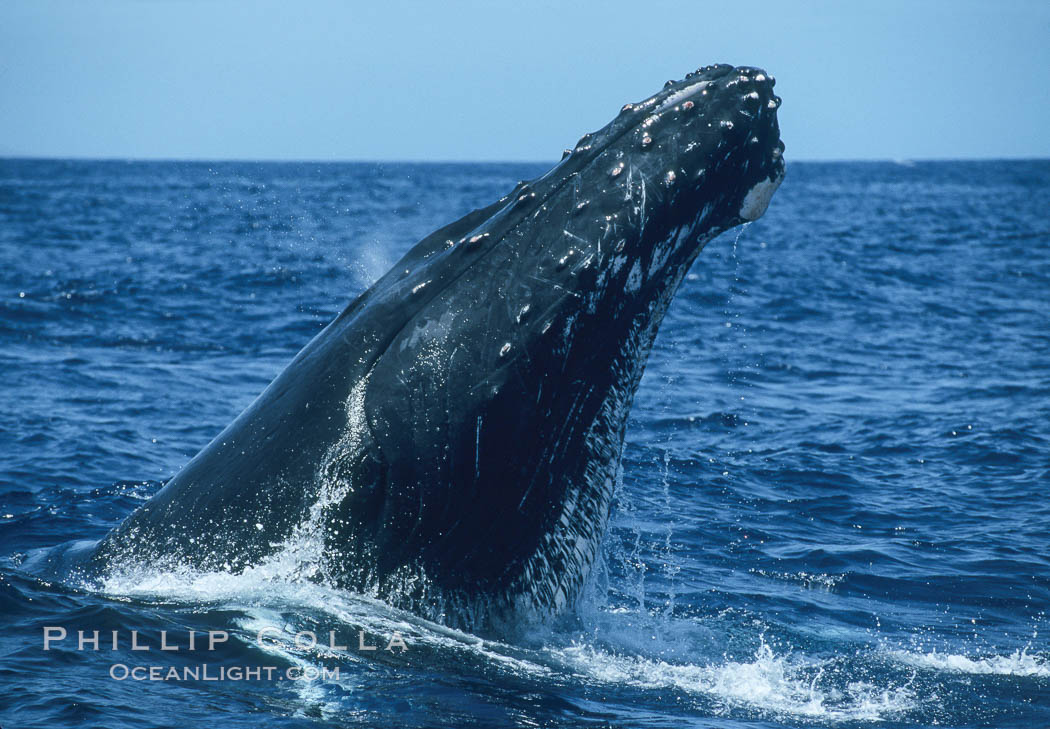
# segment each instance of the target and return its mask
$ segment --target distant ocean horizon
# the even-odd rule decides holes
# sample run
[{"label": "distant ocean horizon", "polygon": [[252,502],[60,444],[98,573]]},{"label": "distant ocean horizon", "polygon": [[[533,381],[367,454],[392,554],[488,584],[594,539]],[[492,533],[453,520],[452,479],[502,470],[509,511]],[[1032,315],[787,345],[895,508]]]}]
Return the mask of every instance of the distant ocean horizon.
[{"label": "distant ocean horizon", "polygon": [[[29,155],[13,153],[0,153],[0,161],[57,161],[84,162],[169,163],[173,164],[220,163],[271,164],[291,163],[320,164],[448,164],[555,165],[559,159],[555,156],[548,159],[524,160],[502,159],[429,159],[415,160],[411,159],[321,158],[246,158],[169,157],[107,156]],[[992,156],[988,157],[911,157],[799,159],[791,159],[790,164],[816,164],[839,163],[851,164],[917,162],[945,163],[950,162],[968,163],[975,162],[1036,162],[1049,161],[1050,157],[1028,156]]]},{"label": "distant ocean horizon", "polygon": [[[551,162],[250,161],[0,158],[0,627],[0,724],[6,727],[330,726],[395,727],[1025,727],[1050,724],[1050,159],[793,161],[788,147],[787,176],[764,218],[712,241],[687,276],[662,326],[632,412],[610,528],[584,596],[571,616],[522,637],[484,641],[278,569],[232,574],[146,565],[95,585],[50,578],[37,567],[58,545],[98,539],[140,505],[241,411],[314,335],[424,235],[550,168]],[[185,649],[189,632],[228,634],[213,651]],[[151,664],[180,677],[137,680],[130,671]],[[76,630],[101,631],[101,649],[77,646]],[[342,648],[296,640],[305,631],[337,637]],[[185,646],[181,652],[159,652],[161,630]],[[271,679],[228,672],[272,665]],[[69,629],[44,651],[47,626]],[[131,630],[155,650],[131,651]],[[200,678],[204,662],[224,680]],[[385,650],[395,632],[407,649]]]}]

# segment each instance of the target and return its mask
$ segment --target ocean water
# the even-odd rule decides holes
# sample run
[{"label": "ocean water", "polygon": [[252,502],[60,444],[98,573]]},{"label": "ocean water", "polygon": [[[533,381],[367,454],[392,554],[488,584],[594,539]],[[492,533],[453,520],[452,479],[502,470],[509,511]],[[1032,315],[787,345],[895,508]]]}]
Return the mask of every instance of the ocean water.
[{"label": "ocean water", "polygon": [[[240,411],[317,331],[421,236],[545,170],[541,165],[149,163],[0,160],[0,723],[5,727],[159,727],[199,725],[297,727],[1050,727],[1050,161],[794,164],[764,219],[712,241],[691,271],[665,320],[632,412],[620,485],[601,559],[574,616],[512,640],[485,640],[423,621],[366,598],[303,581],[277,563],[239,575],[145,568],[91,586],[44,576],[33,565],[63,542],[98,539],[146,499]],[[153,666],[165,676],[205,664],[211,672],[194,680],[136,680],[130,669]],[[229,639],[189,651],[189,631]],[[76,630],[101,631],[100,646],[77,645]],[[69,636],[43,649],[48,626],[65,626]],[[269,679],[231,675],[252,667],[274,667]],[[160,651],[161,630],[182,649]],[[131,630],[151,651],[131,650]]]}]

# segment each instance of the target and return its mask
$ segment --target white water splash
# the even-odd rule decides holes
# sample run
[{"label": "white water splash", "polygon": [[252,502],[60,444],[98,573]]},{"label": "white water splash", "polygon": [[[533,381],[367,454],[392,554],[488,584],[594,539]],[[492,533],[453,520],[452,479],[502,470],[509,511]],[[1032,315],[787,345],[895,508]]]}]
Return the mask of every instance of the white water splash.
[{"label": "white water splash", "polygon": [[319,489],[317,499],[310,509],[305,520],[296,526],[291,534],[274,554],[264,559],[256,569],[264,573],[302,578],[315,577],[325,566],[325,524],[328,511],[342,502],[355,486],[339,471],[339,464],[351,460],[362,447],[367,424],[364,406],[365,393],[369,379],[366,374],[352,389],[345,404],[346,422],[344,431],[340,438],[328,448],[321,461],[316,476]]},{"label": "white water splash", "polygon": [[362,245],[351,265],[351,271],[356,283],[364,290],[373,284],[394,265],[395,260],[390,253],[395,247],[384,241],[376,240]]},{"label": "white water splash", "polygon": [[557,652],[569,667],[594,681],[655,690],[675,690],[712,699],[722,712],[735,709],[754,710],[773,715],[822,721],[887,721],[917,707],[915,694],[909,685],[881,687],[862,682],[849,682],[841,689],[830,685],[824,674],[832,660],[790,654],[779,656],[764,642],[756,652],[753,661],[729,661],[707,664],[674,664],[651,658],[618,655],[584,645],[577,645]]},{"label": "white water splash", "polygon": [[927,653],[904,651],[890,651],[889,655],[897,661],[913,667],[973,675],[993,675],[1050,678],[1050,656],[1039,654],[1030,654],[1027,647],[1007,655],[992,655],[976,657],[933,651]]},{"label": "white water splash", "polygon": [[817,589],[831,592],[846,576],[842,574],[814,573],[803,571],[791,573],[750,568],[749,573],[766,578],[799,583],[804,589]]}]

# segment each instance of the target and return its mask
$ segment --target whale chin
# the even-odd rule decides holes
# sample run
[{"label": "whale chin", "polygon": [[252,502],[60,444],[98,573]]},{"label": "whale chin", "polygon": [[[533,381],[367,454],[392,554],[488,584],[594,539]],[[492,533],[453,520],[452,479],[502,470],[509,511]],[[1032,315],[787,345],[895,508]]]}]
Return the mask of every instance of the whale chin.
[{"label": "whale chin", "polygon": [[703,245],[723,231],[763,215],[784,174],[773,78],[760,69],[716,64],[699,69],[641,102],[626,105],[606,127],[586,136],[548,173],[427,236],[312,340],[255,401],[146,503],[100,543],[93,560],[103,570],[134,560],[236,572],[275,558],[301,574],[371,595],[443,622],[481,632],[562,611],[574,605],[601,544],[619,468],[628,416],[658,327],[679,284]]},{"label": "whale chin", "polygon": [[738,214],[744,220],[750,222],[757,220],[764,215],[774,194],[784,179],[784,171],[781,169],[771,178],[760,181],[746,193]]}]

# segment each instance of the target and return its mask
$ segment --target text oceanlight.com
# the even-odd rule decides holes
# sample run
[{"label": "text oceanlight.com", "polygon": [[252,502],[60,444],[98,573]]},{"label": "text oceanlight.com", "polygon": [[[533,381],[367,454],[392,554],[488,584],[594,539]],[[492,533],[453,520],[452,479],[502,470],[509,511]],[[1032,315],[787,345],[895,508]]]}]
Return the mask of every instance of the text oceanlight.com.
[{"label": "text oceanlight.com", "polygon": [[122,663],[116,663],[109,668],[109,676],[115,680],[158,681],[240,681],[263,680],[269,681],[282,680],[340,680],[340,667],[293,666],[282,669],[276,666],[215,666],[207,664],[180,667],[155,665],[145,666],[139,665],[130,667]]}]

